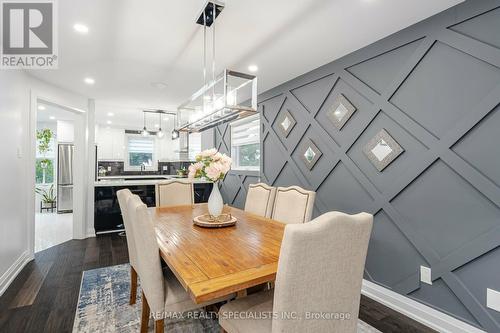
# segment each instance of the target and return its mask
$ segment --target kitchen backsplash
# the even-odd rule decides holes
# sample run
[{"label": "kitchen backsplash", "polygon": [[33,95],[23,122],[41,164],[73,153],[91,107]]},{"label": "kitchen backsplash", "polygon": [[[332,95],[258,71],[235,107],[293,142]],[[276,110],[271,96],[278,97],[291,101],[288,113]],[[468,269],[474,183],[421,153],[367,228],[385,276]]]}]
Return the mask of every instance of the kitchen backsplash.
[{"label": "kitchen backsplash", "polygon": [[98,161],[98,170],[102,168],[107,171],[106,172],[105,176],[137,175],[176,175],[178,170],[182,168],[187,168],[192,162],[187,161],[183,162],[158,162],[158,170],[154,171],[124,171],[124,162],[116,161]]}]

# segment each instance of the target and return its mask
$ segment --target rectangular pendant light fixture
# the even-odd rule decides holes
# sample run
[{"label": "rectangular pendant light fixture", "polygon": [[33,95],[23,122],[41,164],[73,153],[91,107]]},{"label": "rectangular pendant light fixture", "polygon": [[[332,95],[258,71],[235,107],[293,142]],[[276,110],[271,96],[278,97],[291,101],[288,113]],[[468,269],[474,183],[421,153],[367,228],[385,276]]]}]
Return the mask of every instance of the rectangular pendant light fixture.
[{"label": "rectangular pendant light fixture", "polygon": [[[175,130],[181,132],[198,132],[223,123],[253,115],[257,112],[257,76],[227,69],[215,77],[215,21],[224,8],[224,3],[220,1],[208,0],[205,4],[196,22],[203,26],[203,74],[204,80],[202,88],[197,91],[185,102],[180,105],[177,110],[177,122]],[[211,80],[207,82],[207,27],[212,28],[212,49]]]}]

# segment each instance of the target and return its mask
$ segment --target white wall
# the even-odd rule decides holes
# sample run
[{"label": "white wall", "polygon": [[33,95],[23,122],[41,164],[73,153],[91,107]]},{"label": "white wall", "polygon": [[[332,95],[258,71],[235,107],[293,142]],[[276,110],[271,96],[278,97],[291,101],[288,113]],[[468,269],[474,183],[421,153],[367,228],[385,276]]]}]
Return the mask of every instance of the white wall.
[{"label": "white wall", "polygon": [[0,74],[0,131],[1,135],[0,148],[2,155],[2,163],[0,163],[0,174],[3,175],[2,182],[2,189],[0,193],[0,295],[15,275],[16,268],[21,267],[27,258],[28,242],[26,200],[26,169],[25,165],[26,157],[27,120],[30,102],[28,84],[28,78],[23,72],[2,70]]},{"label": "white wall", "polygon": [[[35,136],[36,120],[30,117],[30,113],[36,113],[36,96],[41,97],[46,101],[75,108],[86,111],[88,107],[88,99],[84,97],[40,81],[19,70],[0,70],[0,150],[2,154],[2,163],[0,163],[0,174],[4,176],[2,180],[2,191],[0,191],[0,296],[23,266],[32,258],[33,248],[33,234],[30,230],[34,225],[31,215],[35,212],[34,187],[34,167],[35,147],[31,143]],[[82,117],[83,131],[79,136],[84,139],[79,143],[83,146],[82,163],[87,160],[87,145],[93,137],[88,135],[87,114]],[[86,190],[80,199],[87,205],[87,200]],[[87,176],[87,168],[83,168],[84,163],[79,164]],[[86,209],[80,213],[85,219]],[[93,131],[93,122],[90,129]]]},{"label": "white wall", "polygon": [[57,141],[63,143],[70,143],[74,142],[74,125],[72,121],[66,121],[58,120],[57,123]]}]

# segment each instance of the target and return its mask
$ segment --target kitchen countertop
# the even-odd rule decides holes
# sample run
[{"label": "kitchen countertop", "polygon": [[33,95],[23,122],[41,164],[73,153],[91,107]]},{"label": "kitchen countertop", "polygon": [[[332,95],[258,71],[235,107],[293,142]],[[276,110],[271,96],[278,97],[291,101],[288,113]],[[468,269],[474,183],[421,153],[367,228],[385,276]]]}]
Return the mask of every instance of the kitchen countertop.
[{"label": "kitchen countertop", "polygon": [[[135,180],[126,180],[125,176],[117,176],[117,178],[112,178],[100,180],[95,182],[93,186],[98,187],[124,186],[149,185],[155,185],[160,182],[165,181],[160,179],[147,179],[153,177],[145,177],[145,179]],[[211,183],[210,181],[199,179],[193,179],[192,182],[196,184],[205,183]],[[163,177],[167,180],[170,179],[180,179],[187,180],[187,178],[183,178],[167,176],[157,176],[154,178]],[[128,178],[142,178],[142,176],[132,176]]]},{"label": "kitchen countertop", "polygon": [[167,179],[176,178],[181,178],[181,176],[173,175],[166,175],[154,174],[150,174],[148,175],[127,175],[107,176],[99,176],[98,179],[103,180],[125,179],[129,179],[142,178],[146,179],[149,178],[163,178]]}]

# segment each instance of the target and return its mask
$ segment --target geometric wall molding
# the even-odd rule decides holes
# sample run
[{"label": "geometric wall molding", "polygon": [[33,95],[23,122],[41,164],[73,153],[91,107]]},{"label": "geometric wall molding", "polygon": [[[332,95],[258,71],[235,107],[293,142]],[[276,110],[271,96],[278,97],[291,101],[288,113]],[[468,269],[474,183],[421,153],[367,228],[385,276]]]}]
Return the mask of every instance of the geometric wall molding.
[{"label": "geometric wall molding", "polygon": [[[476,0],[466,2],[303,75],[259,95],[259,108],[266,114],[261,119],[261,175],[232,170],[220,187],[226,203],[243,207],[248,184],[260,180],[274,186],[297,185],[317,191],[313,217],[334,210],[356,213],[363,211],[376,215],[366,263],[365,279],[448,313],[488,332],[500,332],[500,313],[486,307],[486,288],[500,289],[500,271],[500,162],[499,143],[500,110],[500,36],[498,27],[500,20],[500,0]],[[377,136],[383,128],[401,149],[393,147],[389,155],[380,155],[379,166],[375,168],[366,157],[374,149],[363,149],[370,140]],[[357,109],[339,131],[327,115],[335,99],[342,94]],[[220,125],[216,131],[216,147],[225,151],[230,149],[228,125]],[[306,152],[309,139],[324,156],[315,161],[311,170],[301,155]],[[422,286],[419,281],[419,265],[431,266],[433,285]],[[297,124],[285,134],[278,123],[288,111]]]},{"label": "geometric wall molding", "polygon": [[[475,106],[483,100],[500,81],[500,68],[494,66],[465,52],[438,40],[409,75],[391,98],[390,102],[396,106],[404,113],[416,121],[436,137],[441,138],[461,119],[475,110]],[[432,82],[432,84],[422,84],[422,82]]]},{"label": "geometric wall molding", "polygon": [[500,30],[500,21],[498,20],[500,8],[498,8],[460,23],[449,27],[449,29],[475,39],[481,42],[500,48],[500,34],[498,33]]},{"label": "geometric wall molding", "polygon": [[379,93],[383,91],[399,73],[407,60],[415,51],[422,41],[420,39],[395,48],[377,56],[354,65],[345,69],[347,71]]}]

